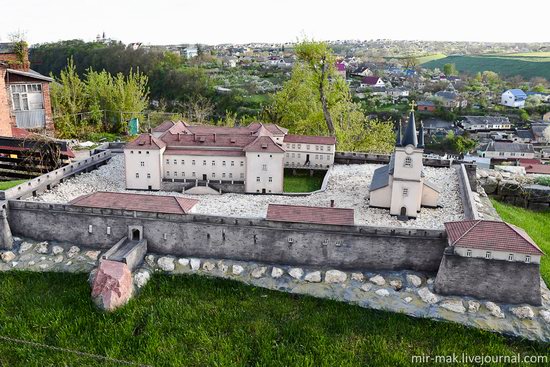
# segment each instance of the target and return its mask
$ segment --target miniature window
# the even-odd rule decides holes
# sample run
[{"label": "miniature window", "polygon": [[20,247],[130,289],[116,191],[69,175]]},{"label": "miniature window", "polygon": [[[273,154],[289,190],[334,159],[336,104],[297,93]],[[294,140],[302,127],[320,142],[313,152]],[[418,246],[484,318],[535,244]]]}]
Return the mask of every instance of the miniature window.
[{"label": "miniature window", "polygon": [[173,162],[174,165],[177,165],[177,159],[174,159]]},{"label": "miniature window", "polygon": [[243,167],[244,165],[244,161],[240,161],[240,166]]},{"label": "miniature window", "polygon": [[298,153],[297,156],[297,158],[301,158],[301,153]]},{"label": "miniature window", "polygon": [[151,179],[149,178],[151,178],[151,174],[149,173],[147,173],[147,178]]},{"label": "miniature window", "polygon": [[215,161],[213,160],[212,162],[212,166],[215,166]]},{"label": "miniature window", "polygon": [[192,177],[196,177],[196,172],[192,172]]},{"label": "miniature window", "polygon": [[[146,151],[147,156],[150,152],[148,151]],[[141,151],[139,151],[139,154],[141,154]]]},{"label": "miniature window", "polygon": [[243,179],[244,179],[244,173],[240,173],[240,178]]},{"label": "miniature window", "polygon": [[136,173],[136,178],[139,178],[139,173]]},{"label": "miniature window", "polygon": [[131,154],[134,154],[134,151],[130,151]]},{"label": "miniature window", "polygon": [[185,164],[185,160],[181,160],[181,164],[184,165]]},{"label": "miniature window", "polygon": [[295,153],[292,153],[292,158],[295,158]]},{"label": "miniature window", "polygon": [[234,166],[234,161],[231,161],[231,166]]},{"label": "miniature window", "polygon": [[140,164],[143,168],[145,166],[145,162],[141,161],[143,162],[140,162]]},{"label": "miniature window", "polygon": [[226,173],[222,173],[222,178],[226,178]]},{"label": "miniature window", "polygon": [[331,151],[331,147],[329,146],[327,146],[327,151],[330,152]]},{"label": "miniature window", "polygon": [[269,177],[268,180],[268,182],[273,182],[272,177]]},{"label": "miniature window", "polygon": [[141,151],[138,151],[138,154],[141,154]]},{"label": "miniature window", "polygon": [[297,145],[298,149],[301,149],[301,144],[299,144]]},{"label": "miniature window", "polygon": [[309,150],[310,150],[310,145],[306,145],[306,149]]},{"label": "miniature window", "polygon": [[315,147],[315,150],[319,150],[319,146],[317,144]]},{"label": "miniature window", "polygon": [[216,174],[214,173],[212,173],[212,178],[215,178],[216,176]]},{"label": "miniature window", "polygon": [[168,170],[166,173],[167,178],[168,177],[170,176],[170,172]]},{"label": "miniature window", "polygon": [[412,159],[411,157],[406,157],[404,161],[404,165],[403,166],[407,168],[412,168],[413,164]]},{"label": "miniature window", "polygon": [[185,172],[181,172],[181,176],[184,177],[185,177]]},{"label": "miniature window", "polygon": [[263,171],[267,171],[267,164],[262,164],[262,169]]},{"label": "miniature window", "polygon": [[192,160],[192,165],[195,165],[196,164],[195,160]]},{"label": "miniature window", "polygon": [[203,160],[203,166],[207,165],[206,164],[206,160]]},{"label": "miniature window", "polygon": [[292,144],[292,149],[295,149],[295,144]]},{"label": "miniature window", "polygon": [[508,259],[509,261],[513,261],[514,259],[514,255],[513,254],[509,254]]},{"label": "miniature window", "polygon": [[177,177],[177,171],[174,171],[173,175],[175,176],[173,177]]},{"label": "miniature window", "polygon": [[407,197],[408,195],[408,188],[403,188],[403,197]]},{"label": "miniature window", "polygon": [[170,160],[169,162],[169,159],[166,159],[166,164],[169,164]]},{"label": "miniature window", "polygon": [[260,177],[257,177],[256,180],[256,182],[260,182]]},{"label": "miniature window", "polygon": [[466,255],[467,257],[471,257],[472,255],[472,251],[471,250],[467,250]]},{"label": "miniature window", "polygon": [[323,160],[324,155],[321,154],[320,156],[320,160]]},{"label": "miniature window", "polygon": [[222,161],[222,166],[226,166],[226,161]]},{"label": "miniature window", "polygon": [[485,255],[486,259],[490,259],[491,257],[491,252],[489,251],[487,251]]},{"label": "miniature window", "polygon": [[232,178],[233,177],[231,172],[230,174],[229,172],[229,178]]},{"label": "miniature window", "polygon": [[315,159],[319,159],[319,155],[316,154],[315,157]]},{"label": "miniature window", "polygon": [[324,150],[324,146],[320,146],[320,150],[323,151]]},{"label": "miniature window", "polygon": [[528,263],[530,263],[531,259],[529,255],[528,254],[525,258],[525,262]]}]

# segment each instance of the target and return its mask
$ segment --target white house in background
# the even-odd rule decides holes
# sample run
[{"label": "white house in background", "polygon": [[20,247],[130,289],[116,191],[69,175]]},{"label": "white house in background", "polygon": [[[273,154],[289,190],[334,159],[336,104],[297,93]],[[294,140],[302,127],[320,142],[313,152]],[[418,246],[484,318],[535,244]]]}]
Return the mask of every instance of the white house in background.
[{"label": "white house in background", "polygon": [[460,124],[465,130],[470,131],[481,131],[504,130],[512,130],[512,125],[508,118],[504,116],[464,116]]},{"label": "white house in background", "polygon": [[367,77],[363,77],[361,82],[360,87],[365,88],[376,88],[385,87],[385,84],[382,78],[374,76],[365,76]]},{"label": "white house in background", "polygon": [[370,206],[374,207],[389,208],[391,215],[396,215],[403,219],[416,218],[422,206],[436,207],[439,196],[440,189],[425,179],[423,172],[423,149],[424,141],[422,124],[419,131],[420,143],[418,140],[415,123],[414,112],[411,110],[405,134],[402,139],[400,127],[398,131],[396,147],[389,164],[375,170],[370,187]]},{"label": "white house in background", "polygon": [[526,93],[520,89],[509,89],[504,92],[501,97],[501,105],[518,108],[523,108],[527,97]]},{"label": "white house in background", "polygon": [[154,128],[151,134],[143,134],[133,141],[127,144],[124,149],[126,176],[126,185],[127,189],[161,190],[163,181],[178,182],[207,182],[212,181],[228,184],[242,184],[247,193],[283,193],[284,168],[327,170],[334,162],[335,145],[336,141],[335,137],[290,135],[287,130],[274,124],[253,123],[245,127],[194,126],[184,122],[167,121]]},{"label": "white house in background", "polygon": [[500,159],[531,159],[535,158],[535,152],[532,144],[528,144],[512,142],[499,142],[491,141],[491,142],[481,147],[477,154],[481,157]]}]

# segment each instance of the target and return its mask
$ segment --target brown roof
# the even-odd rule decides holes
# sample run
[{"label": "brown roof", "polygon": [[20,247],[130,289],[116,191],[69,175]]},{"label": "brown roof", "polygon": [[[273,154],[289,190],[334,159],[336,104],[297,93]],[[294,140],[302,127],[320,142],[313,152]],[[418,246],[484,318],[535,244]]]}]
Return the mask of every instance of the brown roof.
[{"label": "brown roof", "polygon": [[455,246],[485,250],[501,251],[506,252],[514,252],[524,254],[540,255],[544,254],[540,248],[535,243],[523,229],[501,221],[471,220],[469,221],[449,222],[445,224],[448,237],[448,241],[451,246]]},{"label": "brown roof", "polygon": [[315,144],[336,145],[336,138],[332,136],[317,136],[295,135],[286,135],[283,141],[286,143],[298,143]]},{"label": "brown roof", "polygon": [[283,153],[286,151],[276,143],[271,137],[267,136],[258,136],[253,142],[246,146],[243,150],[246,152],[257,152],[278,153]]},{"label": "brown roof", "polygon": [[273,221],[307,223],[337,225],[354,225],[354,209],[326,207],[297,206],[291,205],[269,204],[268,207],[266,219]]},{"label": "brown roof", "polygon": [[208,156],[227,156],[236,157],[245,155],[242,150],[229,150],[215,149],[217,150],[211,149],[167,149],[163,155],[185,155]]},{"label": "brown roof", "polygon": [[152,129],[153,132],[164,132],[168,130],[174,126],[175,122],[168,120],[161,123],[161,124]]},{"label": "brown roof", "polygon": [[526,173],[539,174],[550,174],[550,165],[542,164],[523,164],[521,165],[525,167]]},{"label": "brown roof", "polygon": [[152,135],[147,133],[148,134],[143,134],[139,135],[136,139],[130,142],[125,145],[125,149],[131,149],[129,148],[140,149],[161,149],[167,146],[162,140],[157,138]]},{"label": "brown roof", "polygon": [[70,204],[75,206],[96,208],[113,209],[133,211],[154,212],[170,214],[187,214],[198,202],[198,200],[171,196],[144,195],[138,194],[120,193],[108,192],[98,192],[82,196],[70,202]]}]

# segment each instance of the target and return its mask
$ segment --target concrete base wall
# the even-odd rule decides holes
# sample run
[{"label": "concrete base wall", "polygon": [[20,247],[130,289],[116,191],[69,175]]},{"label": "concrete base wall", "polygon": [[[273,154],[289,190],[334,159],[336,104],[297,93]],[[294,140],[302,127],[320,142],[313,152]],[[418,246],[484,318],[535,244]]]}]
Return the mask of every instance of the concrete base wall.
[{"label": "concrete base wall", "polygon": [[178,256],[215,258],[276,263],[282,264],[333,267],[345,269],[384,269],[391,270],[406,269],[429,272],[437,272],[446,243],[444,231],[392,229],[361,226],[334,226],[275,222],[258,219],[243,219],[193,215],[173,215],[73,207],[67,205],[9,201],[9,223],[14,234],[38,240],[52,240],[72,243],[76,245],[100,248],[109,248],[128,233],[128,226],[143,226],[143,236],[148,242],[148,249],[153,252]]},{"label": "concrete base wall", "polygon": [[526,303],[537,306],[541,306],[540,279],[539,264],[526,264],[526,263],[463,257],[456,255],[445,254],[435,280],[435,292],[445,295],[468,295],[474,297],[493,301],[516,304]]}]

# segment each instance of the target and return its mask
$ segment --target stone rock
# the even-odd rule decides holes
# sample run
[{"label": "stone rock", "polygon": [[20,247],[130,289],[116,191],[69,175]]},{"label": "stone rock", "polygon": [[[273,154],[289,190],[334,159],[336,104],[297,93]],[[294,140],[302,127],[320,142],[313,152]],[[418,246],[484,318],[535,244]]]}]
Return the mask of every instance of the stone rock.
[{"label": "stone rock", "polygon": [[357,281],[362,282],[364,281],[365,277],[362,273],[352,273],[351,275],[351,279]]},{"label": "stone rock", "polygon": [[480,307],[480,303],[476,301],[470,300],[468,302],[468,312],[471,313],[477,313]]},{"label": "stone rock", "polygon": [[96,250],[98,251],[87,251],[85,252],[85,256],[89,258],[90,260],[97,261],[98,258],[101,252],[102,251]]},{"label": "stone rock", "polygon": [[412,297],[405,297],[404,300],[405,303],[409,303],[412,302]]},{"label": "stone rock", "polygon": [[59,263],[63,261],[64,260],[63,255],[56,255],[58,256],[54,257],[53,261],[55,262],[53,263]]},{"label": "stone rock", "polygon": [[301,279],[303,277],[304,273],[303,269],[299,268],[292,268],[289,270],[289,274],[292,278],[300,280],[298,279]]},{"label": "stone rock", "polygon": [[365,292],[369,292],[372,288],[372,284],[368,283],[364,284],[363,284],[360,289]]},{"label": "stone rock", "polygon": [[31,266],[35,265],[35,261],[30,261],[29,260],[28,265]]},{"label": "stone rock", "polygon": [[427,280],[427,284],[431,285],[432,284],[434,283],[434,279],[432,278],[428,278]]},{"label": "stone rock", "polygon": [[498,186],[498,182],[497,178],[490,176],[483,182],[482,186],[486,194],[494,194],[497,190]]},{"label": "stone rock", "polygon": [[224,262],[220,260],[217,264],[218,268],[222,273],[226,273],[227,272],[229,267]]},{"label": "stone rock", "polygon": [[209,272],[214,270],[215,268],[215,263],[207,261],[205,261],[202,266],[203,270],[207,271]]},{"label": "stone rock", "polygon": [[55,245],[52,248],[52,254],[54,255],[58,255],[62,253],[63,253],[64,250],[63,247]]},{"label": "stone rock", "polygon": [[489,301],[485,303],[485,307],[489,310],[491,315],[498,318],[505,318],[505,316],[503,312],[501,310],[499,306],[494,303]]},{"label": "stone rock", "polygon": [[386,283],[385,279],[380,275],[376,275],[376,276],[370,278],[369,280],[370,282],[379,286],[384,286]]},{"label": "stone rock", "polygon": [[389,283],[392,288],[397,291],[401,290],[403,286],[402,281],[400,280],[391,280]]},{"label": "stone rock", "polygon": [[80,248],[76,246],[71,246],[67,253],[68,258],[71,258],[78,254],[80,252]]},{"label": "stone rock", "polygon": [[461,299],[448,299],[448,300],[444,300],[440,305],[441,307],[453,312],[460,313],[462,314],[466,312],[466,308],[464,306]]},{"label": "stone rock", "polygon": [[15,268],[18,264],[18,262],[16,261],[12,261],[11,265],[13,265],[11,266]]},{"label": "stone rock", "polygon": [[533,319],[534,317],[534,313],[531,307],[527,306],[518,306],[520,307],[515,307],[510,310],[515,316],[521,319]]},{"label": "stone rock", "polygon": [[72,261],[69,260],[65,265],[68,266],[72,265]]},{"label": "stone rock", "polygon": [[325,274],[325,282],[330,284],[337,283],[341,283],[345,282],[347,278],[347,274],[341,271],[337,270],[328,270]]},{"label": "stone rock", "polygon": [[145,260],[146,264],[153,268],[155,267],[155,256],[150,254],[145,256]]},{"label": "stone rock", "polygon": [[33,246],[33,244],[27,242],[23,242],[20,247],[19,250],[19,252],[20,254],[30,250]]},{"label": "stone rock", "polygon": [[157,260],[157,263],[160,269],[162,269],[164,271],[170,272],[174,270],[175,269],[174,258],[166,256],[164,257],[162,257]]},{"label": "stone rock", "polygon": [[47,254],[48,252],[48,242],[40,242],[42,243],[38,243],[35,248],[35,251],[40,254]]},{"label": "stone rock", "polygon": [[180,258],[179,260],[178,258],[178,263],[184,267],[187,267],[188,266],[190,261],[188,260],[190,259],[184,258]]},{"label": "stone rock", "polygon": [[[517,182],[513,180],[509,180],[507,179],[500,182],[498,188],[498,193],[499,195],[508,196],[516,196],[521,190],[521,185]],[[503,175],[504,177],[504,173],[503,171]]]},{"label": "stone rock", "polygon": [[418,276],[413,274],[407,274],[406,277],[407,282],[415,287],[420,287],[422,283],[422,279]]},{"label": "stone rock", "polygon": [[267,267],[258,267],[254,269],[253,269],[251,273],[251,276],[254,278],[258,278],[256,279],[263,277],[267,270]]},{"label": "stone rock", "polygon": [[132,276],[130,271],[126,264],[120,262],[105,260],[100,263],[96,274],[93,281],[92,294],[94,301],[99,307],[107,311],[111,311],[125,304],[131,298],[133,289],[132,284]]},{"label": "stone rock", "polygon": [[192,259],[190,259],[190,265],[192,270],[195,271],[199,270],[200,269],[200,265],[201,263],[200,259],[194,258]]},{"label": "stone rock", "polygon": [[304,281],[315,283],[321,282],[321,272],[319,271],[313,271],[315,272],[310,272],[306,274],[304,278],[306,280]]},{"label": "stone rock", "polygon": [[284,273],[283,269],[277,267],[273,267],[272,269],[271,276],[276,279],[281,277]]},{"label": "stone rock", "polygon": [[375,291],[376,294],[383,297],[388,296],[389,296],[390,293],[389,292],[387,289],[379,289]]},{"label": "stone rock", "polygon": [[430,304],[434,304],[438,302],[439,301],[439,297],[438,297],[430,291],[427,287],[424,287],[419,289],[417,293],[424,302]]},{"label": "stone rock", "polygon": [[145,286],[148,281],[149,281],[150,277],[150,273],[148,270],[142,269],[135,273],[134,278],[134,282],[137,288],[139,289]]},{"label": "stone rock", "polygon": [[481,178],[487,178],[489,176],[487,172],[488,171],[483,170],[479,170],[478,173]]},{"label": "stone rock", "polygon": [[45,263],[47,264],[40,264],[39,267],[41,270],[45,270],[45,269],[49,268],[49,264]]},{"label": "stone rock", "polygon": [[1,258],[3,262],[7,263],[15,259],[16,255],[11,251],[6,251],[1,254]]},{"label": "stone rock", "polygon": [[238,275],[242,274],[244,270],[243,266],[237,265],[233,265],[232,267],[232,271],[233,275]]},{"label": "stone rock", "polygon": [[542,310],[538,313],[545,322],[550,324],[550,311],[548,310]]}]

